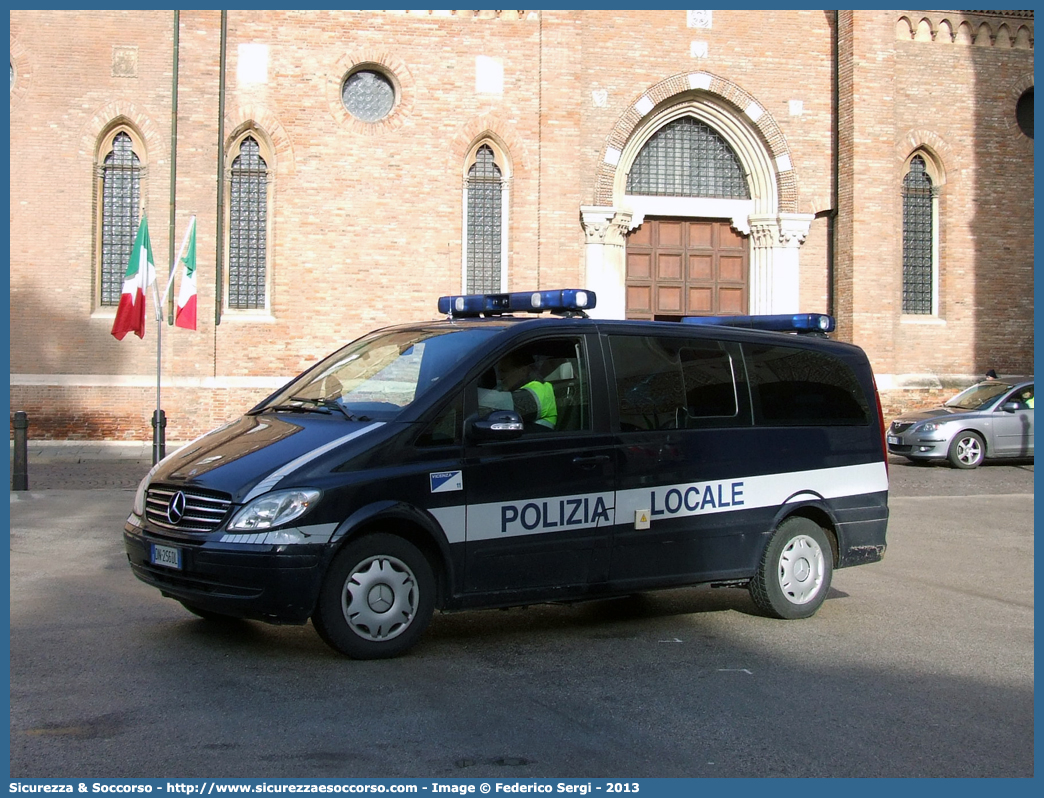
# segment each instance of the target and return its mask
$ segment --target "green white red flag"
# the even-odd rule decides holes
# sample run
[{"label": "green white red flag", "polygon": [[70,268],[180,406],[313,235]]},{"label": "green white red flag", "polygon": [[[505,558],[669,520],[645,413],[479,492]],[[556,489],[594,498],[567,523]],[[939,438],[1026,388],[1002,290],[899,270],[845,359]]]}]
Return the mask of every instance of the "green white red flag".
[{"label": "green white red flag", "polygon": [[193,217],[187,253],[181,258],[184,269],[178,296],[175,320],[175,326],[195,330],[197,317],[196,255],[196,232],[195,217]]},{"label": "green white red flag", "polygon": [[123,282],[121,295],[111,333],[118,340],[122,340],[127,333],[132,331],[140,338],[144,338],[146,310],[146,293],[155,281],[156,274],[146,217],[142,216]]}]

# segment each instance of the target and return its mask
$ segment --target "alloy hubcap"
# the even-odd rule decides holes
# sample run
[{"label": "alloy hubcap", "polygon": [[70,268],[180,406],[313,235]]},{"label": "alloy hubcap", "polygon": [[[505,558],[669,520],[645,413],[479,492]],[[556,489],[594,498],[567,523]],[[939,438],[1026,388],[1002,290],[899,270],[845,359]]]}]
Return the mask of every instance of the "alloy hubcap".
[{"label": "alloy hubcap", "polygon": [[981,454],[981,451],[977,440],[971,438],[960,440],[957,449],[958,460],[966,464],[971,464],[977,462]]}]

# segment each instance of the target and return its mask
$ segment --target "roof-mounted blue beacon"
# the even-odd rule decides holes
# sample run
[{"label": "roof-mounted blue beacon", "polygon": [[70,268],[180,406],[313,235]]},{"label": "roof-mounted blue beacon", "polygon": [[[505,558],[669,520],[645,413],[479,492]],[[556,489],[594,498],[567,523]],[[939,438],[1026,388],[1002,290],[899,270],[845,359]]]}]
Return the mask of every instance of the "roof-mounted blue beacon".
[{"label": "roof-mounted blue beacon", "polygon": [[685,323],[737,327],[750,329],[816,335],[823,336],[835,330],[835,320],[831,315],[814,313],[798,314],[713,316],[703,316],[685,317],[681,320]]},{"label": "roof-mounted blue beacon", "polygon": [[586,317],[586,311],[596,307],[596,296],[594,292],[584,289],[563,289],[541,291],[445,296],[438,298],[438,311],[454,318],[483,317],[517,312],[538,313],[549,312],[556,315]]}]

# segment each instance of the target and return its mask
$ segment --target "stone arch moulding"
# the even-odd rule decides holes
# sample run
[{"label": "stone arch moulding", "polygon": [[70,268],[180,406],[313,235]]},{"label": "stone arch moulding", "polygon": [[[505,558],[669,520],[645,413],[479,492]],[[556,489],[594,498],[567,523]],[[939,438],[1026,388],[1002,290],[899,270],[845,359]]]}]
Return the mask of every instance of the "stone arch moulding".
[{"label": "stone arch moulding", "polygon": [[920,154],[927,156],[926,163],[930,177],[936,186],[941,186],[952,180],[956,179],[959,175],[954,153],[948,144],[940,136],[929,130],[915,129],[907,132],[896,144],[897,181],[901,182],[914,155]]},{"label": "stone arch moulding", "polygon": [[1011,84],[1008,90],[1007,96],[1010,109],[1005,118],[1005,124],[1010,134],[1014,135],[1029,153],[1033,153],[1033,141],[1023,133],[1019,126],[1015,110],[1018,102],[1023,93],[1034,87],[1034,74],[1030,72],[1022,75]]},{"label": "stone arch moulding", "polygon": [[495,161],[502,172],[502,180],[510,181],[514,169],[510,151],[499,136],[488,131],[477,137],[467,151],[467,155],[458,166],[462,180],[466,182],[469,170],[476,163],[478,151],[484,146],[488,147],[494,152]]},{"label": "stone arch moulding", "polygon": [[[619,194],[618,188],[626,177],[626,169],[639,150],[658,128],[681,115],[692,115],[714,126],[735,151],[756,182],[751,185],[752,192],[764,200],[768,191],[775,190],[774,204],[779,212],[792,213],[797,211],[796,179],[789,149],[779,125],[768,111],[747,92],[732,82],[708,72],[678,74],[657,83],[641,95],[618,120],[608,138],[596,185],[596,203],[610,205]],[[764,182],[772,181],[773,190]]]},{"label": "stone arch moulding", "polygon": [[[734,83],[709,72],[677,74],[650,87],[621,116],[609,135],[598,170],[595,193],[596,205],[581,207],[588,286],[598,294],[598,316],[621,319],[625,311],[626,273],[625,234],[641,224],[646,214],[727,217],[738,231],[750,237],[750,313],[783,313],[799,311],[798,249],[807,236],[814,215],[798,212],[796,175],[787,143],[776,120],[753,96]],[[751,200],[704,200],[632,197],[626,194],[626,181],[630,166],[652,136],[665,125],[683,116],[691,116],[713,127],[734,150],[749,181]]]},{"label": "stone arch moulding", "polygon": [[469,120],[459,129],[449,149],[449,155],[453,172],[459,171],[468,155],[481,139],[491,139],[508,159],[511,165],[512,175],[520,169],[530,169],[530,160],[524,140],[518,136],[513,127],[502,122],[499,118],[489,115],[485,115]]},{"label": "stone arch moulding", "polygon": [[144,142],[149,162],[155,162],[168,156],[169,152],[168,142],[148,115],[138,109],[132,102],[114,101],[97,110],[85,125],[81,137],[81,155],[94,158],[101,138],[118,125],[126,125],[136,131]]},{"label": "stone arch moulding", "polygon": [[238,107],[235,117],[226,116],[225,130],[232,132],[226,135],[224,150],[227,156],[233,144],[247,132],[252,131],[263,139],[275,158],[275,163],[269,165],[275,175],[292,175],[295,170],[295,160],[292,142],[285,129],[274,115],[266,109],[258,106]]}]

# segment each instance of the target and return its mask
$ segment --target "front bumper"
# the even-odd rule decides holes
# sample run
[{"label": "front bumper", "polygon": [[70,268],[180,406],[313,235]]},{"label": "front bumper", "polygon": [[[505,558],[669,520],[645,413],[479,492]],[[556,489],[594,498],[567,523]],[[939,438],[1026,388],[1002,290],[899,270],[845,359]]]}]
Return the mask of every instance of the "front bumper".
[{"label": "front bumper", "polygon": [[888,453],[914,459],[935,459],[947,457],[950,443],[949,438],[941,438],[936,434],[909,434],[893,435],[890,431],[887,436]]},{"label": "front bumper", "polygon": [[[291,624],[305,622],[313,611],[320,590],[325,544],[281,546],[235,544],[213,539],[198,541],[159,536],[129,520],[124,528],[124,543],[130,566],[138,579],[160,590],[163,595],[200,609],[233,617]],[[154,544],[180,550],[180,568],[152,564],[150,555]]]}]

